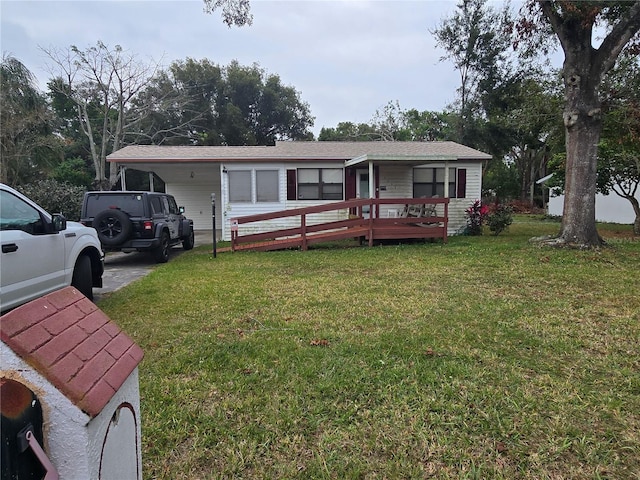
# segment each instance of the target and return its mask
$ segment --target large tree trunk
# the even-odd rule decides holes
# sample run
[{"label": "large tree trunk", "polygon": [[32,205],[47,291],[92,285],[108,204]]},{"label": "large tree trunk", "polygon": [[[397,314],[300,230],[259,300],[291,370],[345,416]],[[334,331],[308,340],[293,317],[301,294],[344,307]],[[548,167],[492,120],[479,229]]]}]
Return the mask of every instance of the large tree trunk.
[{"label": "large tree trunk", "polygon": [[637,198],[633,196],[626,197],[630,202],[632,204],[635,215],[635,218],[633,226],[633,231],[635,235],[640,235],[640,203]]},{"label": "large tree trunk", "polygon": [[566,151],[567,155],[564,210],[561,230],[556,242],[584,247],[595,247],[604,243],[596,231],[595,208],[597,149],[601,131],[600,104],[597,92],[603,76],[613,67],[620,53],[640,29],[640,0],[628,5],[617,12],[617,19],[597,49],[592,46],[593,29],[598,13],[612,13],[605,5],[580,1],[537,0],[542,12],[556,34],[565,54],[563,70],[565,85],[565,100],[564,121],[566,132]]},{"label": "large tree trunk", "polygon": [[566,102],[563,116],[566,136],[566,164],[565,197],[563,215],[559,240],[567,244],[587,247],[600,246],[603,242],[596,229],[595,210],[596,178],[597,174],[597,146],[599,142],[602,123],[601,118],[600,103],[597,96],[595,81],[584,66],[581,72],[575,65],[569,65],[565,62],[564,73]]}]

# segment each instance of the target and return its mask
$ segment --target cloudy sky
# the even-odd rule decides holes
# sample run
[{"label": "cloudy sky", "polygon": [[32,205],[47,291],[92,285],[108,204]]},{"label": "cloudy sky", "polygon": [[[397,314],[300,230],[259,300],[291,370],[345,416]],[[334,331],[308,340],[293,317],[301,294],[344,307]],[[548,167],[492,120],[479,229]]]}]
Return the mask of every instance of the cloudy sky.
[{"label": "cloudy sky", "polygon": [[177,60],[206,58],[222,67],[237,59],[241,65],[257,64],[271,74],[279,75],[283,83],[294,87],[310,106],[312,115],[316,118],[313,130],[316,136],[322,127],[335,127],[340,121],[369,122],[377,111],[391,101],[398,101],[402,109],[441,110],[454,99],[460,77],[449,62],[440,62],[443,51],[437,48],[431,32],[442,19],[454,12],[455,0],[399,0],[353,1],[303,0],[292,1],[252,0],[253,26],[227,28],[218,12],[206,15],[201,0],[88,0],[62,1],[0,0],[1,30],[0,48],[3,54],[11,54],[24,63],[38,78],[43,91],[49,78],[48,59],[41,49],[67,48],[72,44],[84,49],[101,41],[110,46],[120,45],[144,61],[160,62],[165,65]]}]

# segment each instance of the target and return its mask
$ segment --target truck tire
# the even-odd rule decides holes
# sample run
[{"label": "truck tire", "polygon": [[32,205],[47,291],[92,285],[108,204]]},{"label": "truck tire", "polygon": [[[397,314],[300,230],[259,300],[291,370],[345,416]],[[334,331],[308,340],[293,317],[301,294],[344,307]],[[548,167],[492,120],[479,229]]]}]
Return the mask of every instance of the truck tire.
[{"label": "truck tire", "polygon": [[92,277],[92,267],[90,258],[86,255],[81,255],[76,261],[73,272],[71,285],[74,287],[90,300],[93,300],[93,293],[92,288],[93,284]]},{"label": "truck tire", "polygon": [[99,239],[104,246],[114,246],[122,243],[129,238],[132,227],[131,221],[126,213],[120,210],[114,209],[107,209],[97,214],[94,218],[92,224],[98,234]]},{"label": "truck tire", "polygon": [[183,238],[182,245],[184,250],[189,250],[193,249],[195,241],[194,232],[192,228],[189,229],[189,234],[188,236]]},{"label": "truck tire", "polygon": [[153,254],[155,259],[157,263],[165,263],[169,261],[170,239],[169,234],[164,230],[161,235],[160,241],[160,245],[153,250]]}]

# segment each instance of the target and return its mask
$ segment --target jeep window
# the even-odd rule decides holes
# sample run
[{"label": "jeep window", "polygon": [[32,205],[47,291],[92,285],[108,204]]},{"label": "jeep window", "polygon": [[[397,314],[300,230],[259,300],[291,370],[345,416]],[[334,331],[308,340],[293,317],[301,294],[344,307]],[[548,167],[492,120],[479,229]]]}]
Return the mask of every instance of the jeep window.
[{"label": "jeep window", "polygon": [[30,234],[39,234],[44,233],[44,225],[41,217],[39,211],[19,198],[8,192],[0,191],[0,230],[20,230]]},{"label": "jeep window", "polygon": [[142,194],[125,194],[123,195],[98,194],[88,196],[87,201],[87,212],[92,212],[92,217],[104,210],[112,208],[117,208],[125,212],[132,217],[141,217],[145,216],[144,204]]},{"label": "jeep window", "polygon": [[151,196],[150,198],[150,202],[152,209],[152,213],[155,215],[162,215],[163,213],[163,204],[160,196]]},{"label": "jeep window", "polygon": [[169,207],[169,213],[176,215],[180,214],[177,204],[174,198],[175,197],[167,196],[169,197],[164,197],[167,199]]}]

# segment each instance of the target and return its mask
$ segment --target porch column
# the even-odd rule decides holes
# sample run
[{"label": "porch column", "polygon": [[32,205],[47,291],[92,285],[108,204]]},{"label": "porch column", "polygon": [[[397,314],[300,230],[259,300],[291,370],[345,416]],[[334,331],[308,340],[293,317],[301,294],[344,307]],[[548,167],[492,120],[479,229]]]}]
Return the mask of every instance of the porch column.
[{"label": "porch column", "polygon": [[123,191],[125,191],[127,190],[126,183],[126,166],[121,166],[120,168],[121,186]]},{"label": "porch column", "polygon": [[370,194],[369,198],[375,198],[375,185],[374,170],[374,166],[372,161],[369,161],[368,168],[369,166],[369,194]]},{"label": "porch column", "polygon": [[[369,161],[368,168],[369,166],[369,198],[376,198],[375,186],[374,169],[374,165],[372,161]],[[378,206],[374,207],[373,204],[370,208],[370,214],[369,212],[370,219],[374,217],[379,217],[379,213]],[[370,235],[370,239],[372,239],[372,235]],[[374,208],[375,210],[375,216],[374,213]]]},{"label": "porch column", "polygon": [[446,160],[445,162],[444,179],[444,198],[448,198],[449,196],[449,164]]}]

